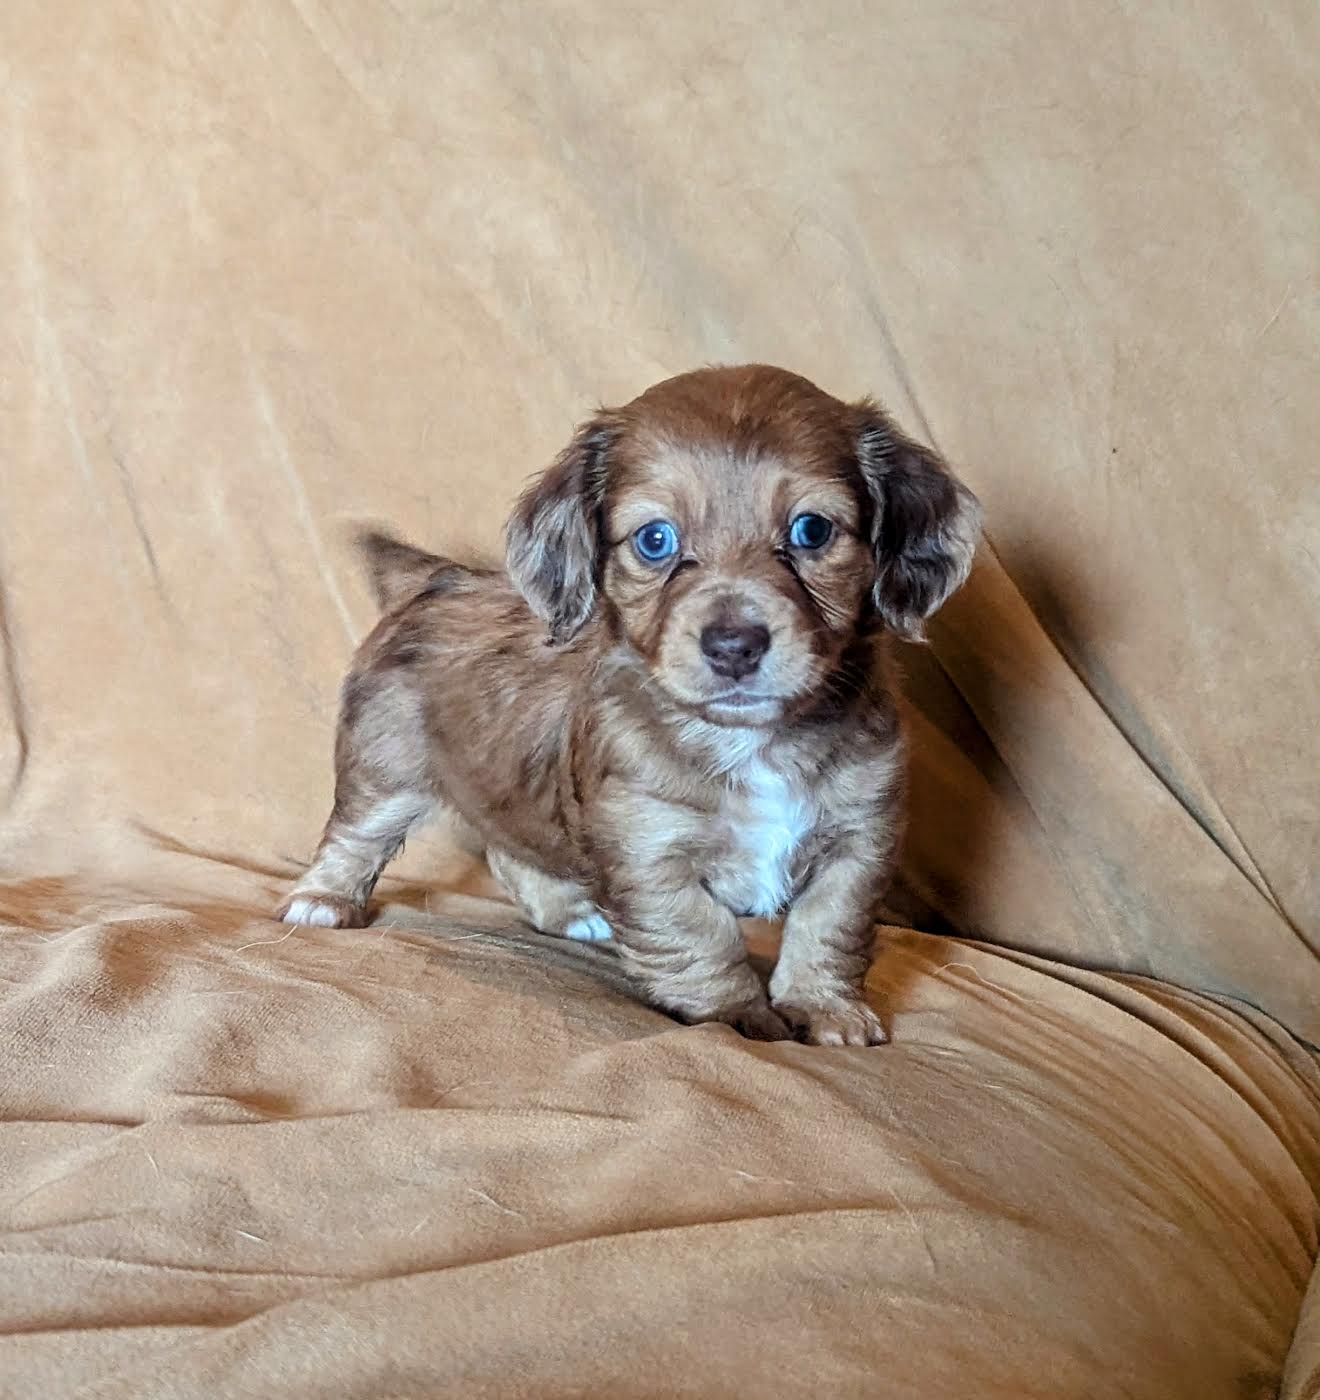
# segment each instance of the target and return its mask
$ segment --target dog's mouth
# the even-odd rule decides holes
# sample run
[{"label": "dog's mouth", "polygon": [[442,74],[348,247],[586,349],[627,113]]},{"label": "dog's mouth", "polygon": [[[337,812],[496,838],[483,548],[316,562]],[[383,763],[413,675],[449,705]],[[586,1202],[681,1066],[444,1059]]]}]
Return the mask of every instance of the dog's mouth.
[{"label": "dog's mouth", "polygon": [[721,675],[715,666],[696,658],[685,648],[672,658],[663,652],[657,658],[635,657],[646,674],[653,694],[663,693],[681,709],[717,724],[749,728],[773,726],[786,720],[804,705],[819,684],[811,658],[789,652],[743,675]]},{"label": "dog's mouth", "polygon": [[787,698],[773,693],[735,688],[701,700],[701,707],[710,719],[738,724],[762,724],[774,721],[782,715]]},{"label": "dog's mouth", "polygon": [[779,704],[783,702],[784,697],[764,692],[757,692],[738,689],[732,689],[721,694],[709,697],[703,702],[708,705],[717,705],[735,709],[742,708],[750,708],[767,704]]}]

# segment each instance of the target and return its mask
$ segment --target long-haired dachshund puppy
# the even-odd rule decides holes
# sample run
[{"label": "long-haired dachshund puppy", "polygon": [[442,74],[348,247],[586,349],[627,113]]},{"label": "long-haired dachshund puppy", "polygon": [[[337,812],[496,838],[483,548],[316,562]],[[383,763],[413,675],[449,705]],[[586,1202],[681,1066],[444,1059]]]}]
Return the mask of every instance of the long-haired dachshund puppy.
[{"label": "long-haired dachshund puppy", "polygon": [[[754,1037],[852,1045],[881,1044],[885,1030],[861,991],[872,953],[874,914],[892,867],[903,811],[903,743],[885,652],[888,633],[919,640],[923,623],[968,576],[979,530],[980,506],[933,452],[905,436],[873,402],[847,404],[783,369],[753,366],[696,370],[654,386],[625,407],[597,413],[520,499],[507,526],[507,572],[470,569],[376,533],[362,540],[384,616],[359,648],[344,686],[337,738],[335,803],[314,861],[279,912],[289,923],[360,926],[376,880],[415,822],[443,802],[483,839],[492,870],[539,931],[614,942],[644,997],[686,1022],[723,1021]],[[767,990],[749,963],[738,916],[785,916],[781,951]]]}]

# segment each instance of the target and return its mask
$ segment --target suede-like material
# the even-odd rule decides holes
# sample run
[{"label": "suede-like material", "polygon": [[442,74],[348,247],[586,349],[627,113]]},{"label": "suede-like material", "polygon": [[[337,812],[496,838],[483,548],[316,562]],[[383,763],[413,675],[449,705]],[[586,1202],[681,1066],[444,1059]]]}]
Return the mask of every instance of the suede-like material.
[{"label": "suede-like material", "polygon": [[[0,1396],[613,1396],[1226,1397],[1318,1394],[1320,1303],[1299,1320],[1316,1250],[1320,1086],[1309,1046],[1320,1042],[1320,486],[1318,482],[1320,10],[1211,0],[1143,7],[931,3],[367,4],[333,0],[14,4],[0,8],[0,1142]],[[782,363],[846,398],[874,392],[915,435],[938,446],[985,504],[987,540],[968,586],[932,624],[929,648],[902,647],[912,745],[911,823],[890,924],[871,983],[894,1043],[871,1051],[748,1044],[723,1028],[683,1028],[633,1000],[610,954],[520,930],[476,857],[439,823],[389,872],[377,925],[363,931],[288,930],[265,919],[312,850],[328,808],[337,684],[374,610],[345,538],[351,524],[378,518],[430,548],[494,558],[515,493],[590,411],[703,361]]]}]

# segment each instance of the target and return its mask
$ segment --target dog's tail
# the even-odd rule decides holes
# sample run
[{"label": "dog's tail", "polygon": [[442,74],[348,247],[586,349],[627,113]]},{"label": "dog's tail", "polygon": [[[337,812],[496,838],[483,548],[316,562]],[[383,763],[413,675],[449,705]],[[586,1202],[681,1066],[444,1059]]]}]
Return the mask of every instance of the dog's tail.
[{"label": "dog's tail", "polygon": [[382,612],[389,612],[411,599],[436,580],[450,573],[464,572],[461,566],[448,559],[420,549],[376,527],[366,527],[355,533],[354,542],[365,562],[369,579]]}]

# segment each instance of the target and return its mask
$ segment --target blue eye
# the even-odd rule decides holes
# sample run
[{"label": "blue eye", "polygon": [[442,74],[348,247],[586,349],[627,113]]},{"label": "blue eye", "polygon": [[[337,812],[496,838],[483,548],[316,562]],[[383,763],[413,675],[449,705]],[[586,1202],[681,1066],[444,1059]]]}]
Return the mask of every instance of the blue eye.
[{"label": "blue eye", "polygon": [[659,563],[671,557],[678,551],[679,543],[678,532],[673,525],[665,521],[653,521],[638,529],[633,536],[633,542],[636,552],[643,561],[650,563]]},{"label": "blue eye", "polygon": [[823,547],[832,537],[834,530],[833,523],[825,517],[811,513],[799,514],[790,524],[789,541],[792,546],[803,549],[814,550]]}]

